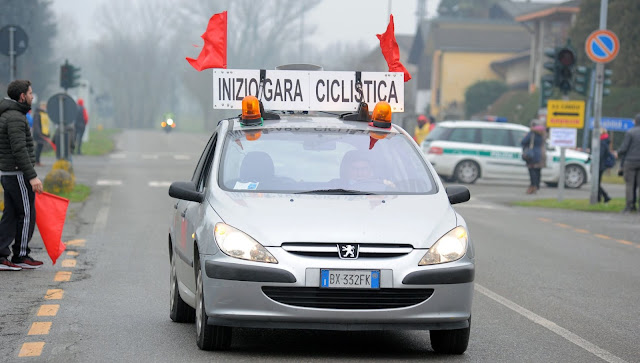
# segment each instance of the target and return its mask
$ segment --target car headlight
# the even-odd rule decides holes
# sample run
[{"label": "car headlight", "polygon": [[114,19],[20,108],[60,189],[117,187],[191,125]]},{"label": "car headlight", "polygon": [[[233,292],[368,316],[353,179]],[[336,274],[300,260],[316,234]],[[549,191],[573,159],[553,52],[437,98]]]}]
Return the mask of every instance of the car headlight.
[{"label": "car headlight", "polygon": [[428,251],[419,262],[419,266],[438,264],[455,261],[463,257],[466,252],[468,244],[468,235],[466,230],[463,226],[458,226],[447,233],[438,240]]},{"label": "car headlight", "polygon": [[262,245],[246,234],[224,223],[217,223],[214,230],[215,241],[223,253],[231,257],[257,262],[274,263],[278,263],[277,259]]}]

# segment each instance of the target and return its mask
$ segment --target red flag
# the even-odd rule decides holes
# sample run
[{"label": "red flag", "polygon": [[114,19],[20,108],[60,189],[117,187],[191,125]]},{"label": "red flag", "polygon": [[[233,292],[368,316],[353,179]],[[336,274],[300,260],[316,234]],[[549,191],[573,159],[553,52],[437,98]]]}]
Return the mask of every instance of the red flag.
[{"label": "red flag", "polygon": [[210,68],[227,68],[227,11],[224,12],[213,15],[210,19],[206,30],[202,37],[204,41],[204,45],[197,59],[185,58],[196,70],[201,71]]},{"label": "red flag", "polygon": [[395,38],[394,29],[393,15],[390,15],[390,21],[384,34],[377,34],[377,36],[380,41],[380,45],[382,53],[388,65],[390,72],[404,72],[404,81],[406,82],[410,80],[411,76],[407,70],[400,61],[399,47]]},{"label": "red flag", "polygon": [[35,197],[36,223],[44,244],[51,259],[54,265],[58,258],[66,248],[65,244],[61,241],[62,233],[65,221],[69,200],[46,192],[38,194],[37,192]]}]

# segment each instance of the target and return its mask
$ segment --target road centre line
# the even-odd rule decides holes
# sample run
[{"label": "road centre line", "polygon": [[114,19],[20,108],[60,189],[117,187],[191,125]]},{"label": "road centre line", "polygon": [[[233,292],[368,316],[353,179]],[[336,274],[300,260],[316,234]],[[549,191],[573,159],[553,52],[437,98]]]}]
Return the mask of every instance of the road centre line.
[{"label": "road centre line", "polygon": [[491,299],[508,308],[537,324],[553,332],[574,344],[610,363],[619,362],[621,363],[626,361],[601,348],[553,322],[542,317],[506,298],[476,283],[475,284],[475,290]]},{"label": "road centre line", "polygon": [[586,234],[590,234],[590,231],[585,229],[579,229],[577,228],[573,230],[576,232]]},{"label": "road centre line", "polygon": [[99,211],[94,224],[93,233],[96,234],[99,232],[103,232],[106,226],[110,207],[111,199],[111,193],[112,193],[111,189],[106,189],[103,194],[102,201],[102,207]]},{"label": "road centre line", "polygon": [[45,342],[29,342],[23,344],[21,349],[18,355],[18,357],[29,357],[40,356],[42,352]]},{"label": "road centre line", "polygon": [[612,239],[610,236],[599,234],[594,234],[594,236],[600,238],[609,240]]},{"label": "road centre line", "polygon": [[[620,239],[616,239],[606,235],[593,233],[595,237],[607,240],[614,240],[619,243],[626,245],[633,246],[640,248],[640,244],[635,244],[629,241]],[[576,232],[586,234],[591,234],[591,232],[585,229],[575,228],[569,225],[561,223],[553,223],[557,226],[563,228],[572,228]],[[552,220],[545,218],[536,218],[542,222],[552,222]]]}]

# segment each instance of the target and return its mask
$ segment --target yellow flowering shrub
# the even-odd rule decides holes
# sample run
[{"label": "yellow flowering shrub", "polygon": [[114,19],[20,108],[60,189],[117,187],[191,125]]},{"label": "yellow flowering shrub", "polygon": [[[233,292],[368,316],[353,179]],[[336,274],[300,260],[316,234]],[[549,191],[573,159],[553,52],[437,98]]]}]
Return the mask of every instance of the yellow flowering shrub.
[{"label": "yellow flowering shrub", "polygon": [[54,170],[52,169],[45,178],[43,183],[44,191],[54,194],[67,193],[71,192],[75,185],[75,179],[70,173],[65,170],[61,169]]}]

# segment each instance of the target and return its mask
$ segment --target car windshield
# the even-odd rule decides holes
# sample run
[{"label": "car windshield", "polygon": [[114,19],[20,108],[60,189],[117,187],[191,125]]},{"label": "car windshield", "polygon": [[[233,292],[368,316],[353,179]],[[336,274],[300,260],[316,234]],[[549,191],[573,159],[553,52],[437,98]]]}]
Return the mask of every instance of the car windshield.
[{"label": "car windshield", "polygon": [[332,194],[428,194],[436,192],[434,180],[422,158],[404,135],[397,133],[371,133],[367,130],[347,129],[327,129],[323,128],[267,129],[248,131],[230,131],[225,139],[218,181],[220,188],[230,191],[241,191]]}]

